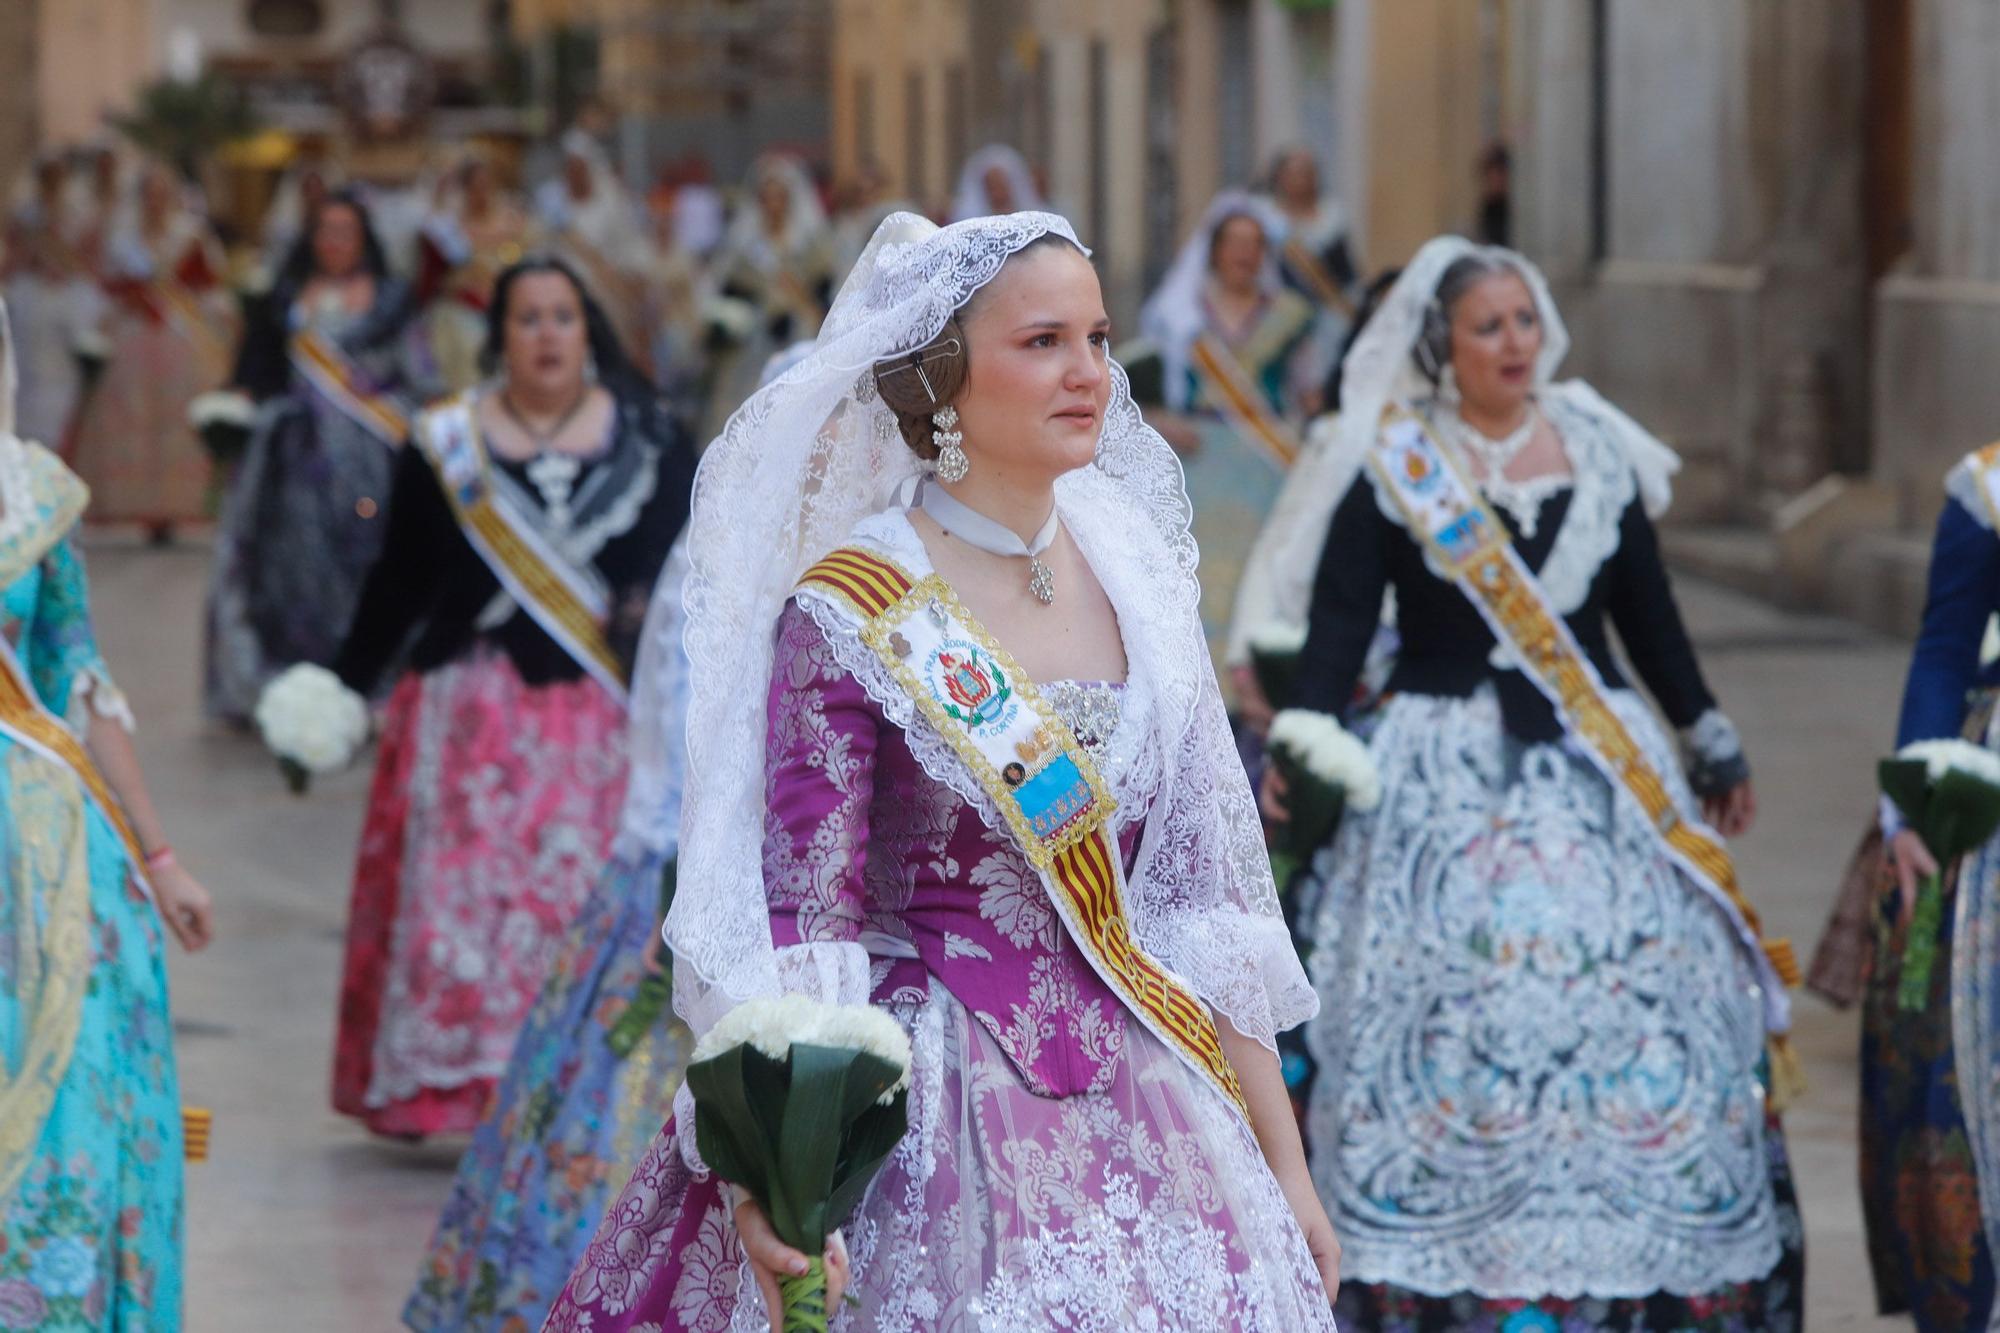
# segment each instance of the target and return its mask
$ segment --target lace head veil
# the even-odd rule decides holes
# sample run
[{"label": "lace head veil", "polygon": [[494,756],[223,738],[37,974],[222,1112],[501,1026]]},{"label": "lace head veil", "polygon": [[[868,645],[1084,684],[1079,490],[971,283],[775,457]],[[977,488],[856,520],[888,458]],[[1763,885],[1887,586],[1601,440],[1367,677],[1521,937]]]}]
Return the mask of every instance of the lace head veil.
[{"label": "lace head veil", "polygon": [[1335,497],[1344,493],[1373,443],[1383,409],[1392,402],[1415,404],[1436,395],[1436,386],[1418,365],[1417,350],[1436,304],[1436,291],[1445,273],[1461,259],[1474,258],[1516,273],[1526,285],[1540,315],[1543,341],[1534,372],[1535,393],[1545,397],[1585,400],[1622,448],[1638,475],[1648,510],[1658,516],[1671,496],[1670,480],[1680,463],[1671,450],[1580,381],[1556,384],[1553,377],[1570,350],[1570,337],[1541,270],[1526,257],[1508,248],[1480,245],[1458,236],[1440,236],[1426,243],[1404,269],[1346,355],[1341,372],[1341,412],[1328,444],[1329,456],[1313,465],[1323,471]]},{"label": "lace head veil", "polygon": [[963,220],[990,215],[993,210],[985,179],[988,172],[996,168],[1003,172],[1010,184],[1016,209],[1037,210],[1043,207],[1041,195],[1025,157],[1011,145],[995,142],[973,152],[962,165],[954,193],[953,220]]},{"label": "lace head veil", "polygon": [[[679,887],[665,930],[675,953],[676,1006],[698,1033],[745,999],[790,988],[772,943],[763,875],[765,715],[776,620],[800,576],[921,469],[873,387],[876,363],[923,348],[1014,253],[1048,233],[1076,242],[1068,223],[1053,214],[1023,213],[958,222],[944,229],[899,212],[883,221],[839,294],[811,352],[748,400],[705,453],[697,478],[690,522],[685,641],[691,669]],[[1116,364],[1095,464],[1058,481],[1057,503],[1118,610],[1136,681],[1148,691],[1162,793],[1140,849],[1130,908],[1141,941],[1243,1030],[1263,1037],[1310,1014],[1313,1001],[1278,912],[1254,806],[1237,761],[1197,618],[1196,557],[1182,475],[1170,449],[1143,421]]]},{"label": "lace head veil", "polygon": [[1184,411],[1188,397],[1188,375],[1192,343],[1205,329],[1204,290],[1209,275],[1211,252],[1216,232],[1229,218],[1249,216],[1263,228],[1267,250],[1258,286],[1268,295],[1283,286],[1277,259],[1288,226],[1270,199],[1231,188],[1214,197],[1199,224],[1184,243],[1163,280],[1141,310],[1139,322],[1142,335],[1154,344],[1161,358],[1168,407]]},{"label": "lace head veil", "polygon": [[802,573],[920,469],[872,383],[876,362],[925,347],[972,294],[997,274],[1010,255],[1046,232],[1076,239],[1066,223],[1053,215],[1024,214],[959,223],[941,230],[922,218],[901,212],[884,219],[843,286],[810,352],[742,404],[705,452],[696,478],[688,535],[685,641],[690,667],[680,886],[665,929],[676,956],[676,1004],[698,1033],[745,999],[781,990],[771,938],[762,872],[765,713],[776,619]]}]

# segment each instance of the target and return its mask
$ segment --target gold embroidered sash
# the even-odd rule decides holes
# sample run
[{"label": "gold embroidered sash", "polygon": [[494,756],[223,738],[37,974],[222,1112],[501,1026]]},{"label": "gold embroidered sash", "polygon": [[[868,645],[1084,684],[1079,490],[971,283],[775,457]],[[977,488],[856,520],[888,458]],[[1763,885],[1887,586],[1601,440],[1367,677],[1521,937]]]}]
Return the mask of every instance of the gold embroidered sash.
[{"label": "gold embroidered sash", "polygon": [[300,329],[290,339],[290,358],[293,365],[323,397],[390,448],[398,447],[410,436],[410,422],[401,405],[392,396],[371,391],[354,365],[331,339],[312,329]]},{"label": "gold embroidered sash", "polygon": [[1004,648],[972,618],[943,579],[933,573],[919,581],[882,556],[851,546],[837,550],[806,572],[799,586],[823,593],[860,619],[860,636],[986,790],[1092,966],[1134,1014],[1247,1115],[1243,1094],[1206,1005],[1148,955],[1129,928],[1122,863],[1108,823],[1115,804],[1089,755]]},{"label": "gold embroidered sash", "polygon": [[1302,446],[1292,427],[1270,408],[1262,390],[1232,353],[1212,333],[1202,333],[1191,346],[1190,361],[1206,392],[1205,400],[1219,412],[1237,434],[1261,448],[1282,470],[1288,470],[1299,454]]},{"label": "gold embroidered sash", "polygon": [[1286,240],[1281,250],[1282,263],[1310,289],[1315,300],[1324,307],[1335,309],[1351,320],[1355,313],[1354,305],[1319,255],[1295,235]]},{"label": "gold embroidered sash", "polygon": [[1800,972],[1789,940],[1763,938],[1761,919],[1741,889],[1730,854],[1714,831],[1681,815],[1661,774],[1609,703],[1603,681],[1479,491],[1408,410],[1392,402],[1384,411],[1380,440],[1368,464],[1405,517],[1407,527],[1479,611],[1499,641],[1511,647],[1523,673],[1547,697],[1584,752],[1609,781],[1633,797],[1664,850],[1726,914],[1764,976],[1766,1022],[1772,1037],[1772,1095],[1775,1106],[1802,1090],[1802,1077],[1785,1036],[1790,1020],[1783,990],[1799,985]]},{"label": "gold embroidered sash", "polygon": [[466,393],[421,414],[415,438],[432,467],[464,534],[503,587],[572,658],[622,705],[626,705],[629,681],[626,670],[604,635],[610,609],[602,591],[548,544],[538,531],[492,486],[489,463],[474,413],[474,394]]},{"label": "gold embroidered sash", "polygon": [[203,310],[193,291],[172,278],[157,278],[147,284],[147,294],[154,301],[169,324],[196,348],[205,372],[212,378],[228,374],[231,352],[228,341],[217,328],[212,315]]}]

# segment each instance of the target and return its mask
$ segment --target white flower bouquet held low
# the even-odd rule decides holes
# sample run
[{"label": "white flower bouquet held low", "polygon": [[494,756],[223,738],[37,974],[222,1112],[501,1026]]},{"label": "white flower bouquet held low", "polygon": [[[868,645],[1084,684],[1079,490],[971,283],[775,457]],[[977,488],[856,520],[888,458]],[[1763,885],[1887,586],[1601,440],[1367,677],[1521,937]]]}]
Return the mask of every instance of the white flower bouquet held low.
[{"label": "white flower bouquet held low", "polygon": [[1273,875],[1283,887],[1333,835],[1345,810],[1372,811],[1381,801],[1381,779],[1367,746],[1330,715],[1302,709],[1286,709],[1275,715],[1267,739],[1267,756],[1284,783],[1288,820],[1272,833]]},{"label": "white flower bouquet held low", "polygon": [[833,1005],[790,995],[750,1000],[734,1009],[699,1039],[685,1078],[695,1104],[696,1147],[711,1169],[754,1199],[780,1241],[810,1258],[806,1274],[780,1277],[783,1333],[827,1333],[824,1255],[828,1236],[852,1210],[906,1131],[910,1044],[904,1030],[885,1012],[870,1005]]},{"label": "white flower bouquet held low", "polygon": [[1259,688],[1272,709],[1281,710],[1290,707],[1294,699],[1300,660],[1307,634],[1305,626],[1275,620],[1259,628],[1249,637],[1247,645],[1252,670]]},{"label": "white flower bouquet held low", "polygon": [[1945,869],[2000,831],[2000,756],[1971,742],[1954,739],[1914,742],[1878,764],[1880,788],[1897,809],[1906,827],[1918,834],[1941,868],[1921,882],[1905,943],[1898,992],[1898,1007],[1906,1011],[1922,1010],[1927,1000],[1942,926],[1942,876]]},{"label": "white flower bouquet held low", "polygon": [[241,456],[247,447],[257,413],[256,403],[246,394],[234,389],[208,391],[196,396],[189,405],[188,418],[206,449],[218,464],[228,465]]},{"label": "white flower bouquet held low", "polygon": [[265,744],[277,758],[294,792],[303,793],[313,776],[336,772],[350,764],[369,736],[370,716],[366,700],[351,690],[331,671],[318,665],[301,663],[284,670],[263,689],[255,709],[255,720]]},{"label": "white flower bouquet held low", "polygon": [[711,335],[725,344],[737,344],[746,341],[755,331],[759,317],[758,308],[750,302],[741,298],[717,295],[706,300],[701,307],[701,322]]}]

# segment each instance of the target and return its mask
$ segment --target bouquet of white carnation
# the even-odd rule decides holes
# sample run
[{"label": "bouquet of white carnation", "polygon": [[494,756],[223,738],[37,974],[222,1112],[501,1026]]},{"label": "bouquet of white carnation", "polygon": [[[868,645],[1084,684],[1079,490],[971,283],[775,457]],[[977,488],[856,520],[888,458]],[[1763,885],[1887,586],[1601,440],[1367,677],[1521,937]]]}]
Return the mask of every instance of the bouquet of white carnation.
[{"label": "bouquet of white carnation", "polygon": [[1275,620],[1259,628],[1247,640],[1250,663],[1259,688],[1272,709],[1281,711],[1291,706],[1294,701],[1299,665],[1307,634],[1305,626]]},{"label": "bouquet of white carnation", "polygon": [[906,1033],[886,1012],[869,1005],[840,1006],[791,995],[750,1000],[730,1012],[698,1041],[685,1077],[695,1103],[696,1146],[708,1166],[754,1199],[779,1239],[810,1258],[806,1275],[780,1277],[783,1333],[826,1333],[828,1323],[823,1255],[828,1235],[847,1217],[906,1130],[910,1048]]},{"label": "bouquet of white carnation", "polygon": [[313,776],[337,771],[349,764],[369,736],[370,718],[366,700],[351,690],[332,672],[319,665],[300,663],[279,674],[262,690],[254,716],[265,744],[277,758],[293,791],[303,794]]},{"label": "bouquet of white carnation", "polygon": [[740,298],[716,295],[704,302],[701,311],[701,322],[713,338],[725,344],[736,344],[747,340],[756,329],[759,313],[756,306]]},{"label": "bouquet of white carnation", "polygon": [[241,456],[247,447],[256,415],[256,405],[248,395],[238,390],[215,390],[197,395],[189,405],[188,419],[199,435],[204,446],[218,464],[226,466]]},{"label": "bouquet of white carnation", "polygon": [[1906,1011],[1920,1011],[1926,1003],[1942,925],[1942,870],[1988,840],[2000,826],[2000,756],[1968,741],[1953,739],[1912,743],[1877,766],[1881,790],[1896,806],[1906,826],[1921,838],[1941,868],[1922,881],[1906,939],[1898,991],[1898,1007]]},{"label": "bouquet of white carnation", "polygon": [[1267,740],[1267,756],[1284,783],[1288,820],[1272,834],[1273,873],[1281,889],[1333,835],[1345,810],[1373,811],[1381,800],[1381,778],[1367,746],[1326,713],[1287,708],[1275,716]]}]

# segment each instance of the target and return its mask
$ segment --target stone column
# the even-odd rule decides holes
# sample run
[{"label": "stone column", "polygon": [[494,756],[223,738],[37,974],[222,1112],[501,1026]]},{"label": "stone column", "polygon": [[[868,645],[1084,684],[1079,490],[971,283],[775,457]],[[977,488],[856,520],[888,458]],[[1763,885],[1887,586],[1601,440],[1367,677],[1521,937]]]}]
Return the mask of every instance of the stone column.
[{"label": "stone column", "polygon": [[2000,122],[2000,9],[1984,0],[1918,0],[1914,37],[1915,143],[1912,252],[1876,287],[1873,474],[1899,490],[1905,523],[1920,530],[1929,524],[1941,503],[1940,478],[1966,452],[2000,436],[2000,239],[2000,164],[1994,144],[1994,125]]},{"label": "stone column", "polygon": [[1342,0],[1339,15],[1340,172],[1368,263],[1375,268],[1403,263],[1425,239],[1444,231],[1466,231],[1474,221],[1483,73],[1480,6],[1455,0]]},{"label": "stone column", "polygon": [[36,152],[39,125],[38,86],[36,63],[39,47],[36,37],[43,0],[16,0],[0,6],[0,181],[11,183],[23,179]]}]

